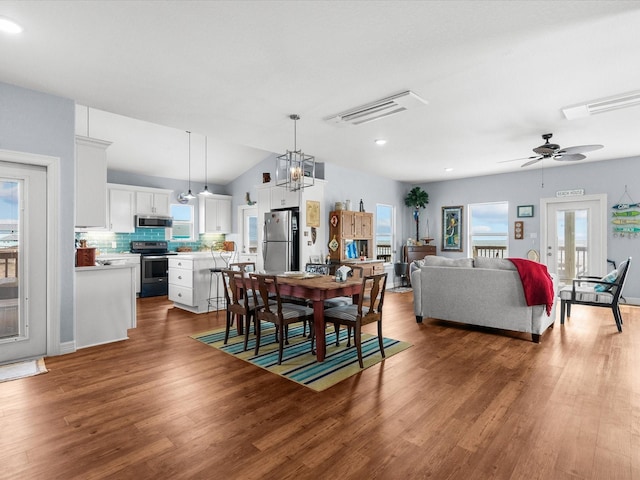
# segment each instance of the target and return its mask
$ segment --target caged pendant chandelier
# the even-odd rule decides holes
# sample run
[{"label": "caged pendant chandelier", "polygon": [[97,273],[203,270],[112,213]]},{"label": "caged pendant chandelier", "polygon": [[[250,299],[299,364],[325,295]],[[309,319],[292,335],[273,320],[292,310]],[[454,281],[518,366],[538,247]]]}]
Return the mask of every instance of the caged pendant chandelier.
[{"label": "caged pendant chandelier", "polygon": [[191,132],[187,130],[188,136],[188,162],[189,160],[188,167],[188,191],[186,194],[183,192],[179,194],[178,199],[181,203],[185,203],[197,197],[192,193],[191,188],[191,179],[190,175],[191,163]]},{"label": "caged pendant chandelier", "polygon": [[204,188],[200,193],[199,191],[199,195],[204,196],[210,196],[214,194],[208,190],[207,180],[208,182],[207,173],[207,165],[208,161],[207,148],[207,138],[205,135],[205,181]]},{"label": "caged pendant chandelier", "polygon": [[315,181],[315,158],[309,155],[305,155],[302,151],[297,149],[297,138],[296,123],[300,118],[298,114],[293,114],[288,117],[294,121],[294,147],[293,151],[287,150],[286,154],[281,155],[276,158],[276,185],[284,187],[292,191],[296,191],[314,185]]}]

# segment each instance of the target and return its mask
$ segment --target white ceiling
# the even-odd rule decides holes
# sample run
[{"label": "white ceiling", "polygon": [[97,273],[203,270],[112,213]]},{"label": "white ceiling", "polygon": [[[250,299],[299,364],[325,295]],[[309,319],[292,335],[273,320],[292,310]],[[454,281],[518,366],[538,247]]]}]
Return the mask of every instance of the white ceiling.
[{"label": "white ceiling", "polygon": [[[1,81],[74,99],[80,105],[90,107],[90,135],[114,142],[108,151],[109,168],[165,177],[188,179],[186,130],[192,131],[192,180],[204,181],[203,136],[208,135],[209,183],[226,184],[270,154],[294,148],[292,113],[299,114],[297,145],[318,160],[414,183],[519,170],[521,162],[498,162],[533,155],[531,149],[543,143],[541,134],[551,132],[562,147],[585,144],[603,144],[606,148],[587,154],[589,162],[640,155],[639,106],[570,121],[562,116],[562,107],[640,89],[640,2],[634,1],[211,1],[2,1],[0,14],[19,22],[25,31],[15,38],[0,34]],[[361,126],[335,127],[322,118],[404,90],[411,90],[427,100],[429,105]],[[77,133],[86,135],[86,107],[78,107]],[[389,140],[383,148],[373,144],[378,137]],[[560,163],[547,159],[532,168]]]}]

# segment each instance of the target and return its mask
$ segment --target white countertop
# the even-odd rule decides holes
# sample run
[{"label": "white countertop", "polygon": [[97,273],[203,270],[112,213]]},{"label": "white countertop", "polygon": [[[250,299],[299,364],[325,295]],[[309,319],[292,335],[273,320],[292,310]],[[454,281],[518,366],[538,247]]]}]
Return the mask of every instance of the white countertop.
[{"label": "white countertop", "polygon": [[89,266],[79,267],[75,267],[76,272],[90,271],[103,270],[110,270],[126,268],[136,268],[137,265],[132,263],[123,263],[121,264],[101,265]]}]

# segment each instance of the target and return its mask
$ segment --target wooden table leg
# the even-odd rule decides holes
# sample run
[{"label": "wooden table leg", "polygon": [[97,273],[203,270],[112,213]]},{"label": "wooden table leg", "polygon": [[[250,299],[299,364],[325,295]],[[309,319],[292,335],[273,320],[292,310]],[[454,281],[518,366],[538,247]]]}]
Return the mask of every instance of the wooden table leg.
[{"label": "wooden table leg", "polygon": [[314,300],[313,304],[314,316],[315,337],[316,341],[316,351],[317,359],[320,363],[324,361],[326,353],[324,310],[324,300]]}]

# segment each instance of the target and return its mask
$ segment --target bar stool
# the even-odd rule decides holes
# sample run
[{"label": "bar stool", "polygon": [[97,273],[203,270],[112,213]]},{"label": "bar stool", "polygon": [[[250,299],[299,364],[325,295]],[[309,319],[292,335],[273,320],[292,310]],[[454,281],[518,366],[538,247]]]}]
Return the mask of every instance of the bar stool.
[{"label": "bar stool", "polygon": [[[207,313],[209,313],[215,301],[216,309],[216,316],[218,315],[220,300],[226,302],[225,294],[219,295],[219,284],[223,269],[228,269],[230,264],[234,260],[235,254],[235,243],[233,243],[233,250],[217,252],[212,244],[211,251],[214,267],[209,269],[210,273],[209,290],[209,296],[207,299]],[[215,296],[212,296],[212,287],[215,279]],[[216,253],[220,253],[217,256]]]}]

